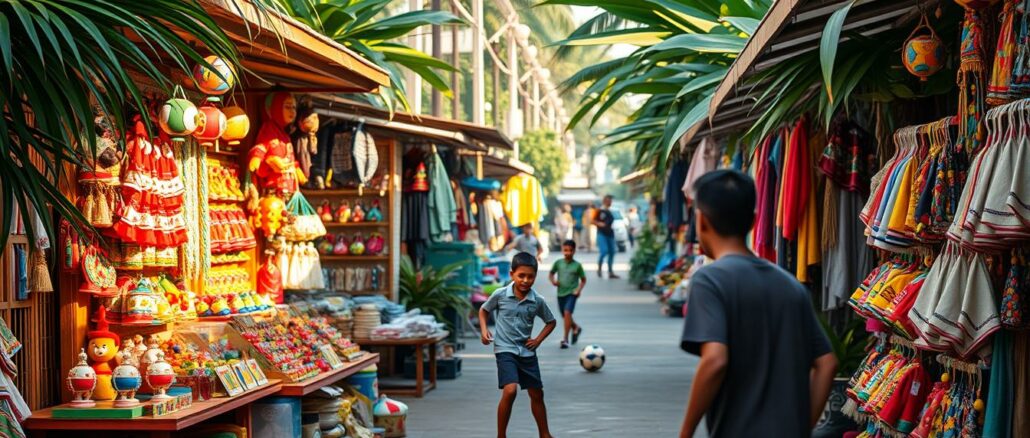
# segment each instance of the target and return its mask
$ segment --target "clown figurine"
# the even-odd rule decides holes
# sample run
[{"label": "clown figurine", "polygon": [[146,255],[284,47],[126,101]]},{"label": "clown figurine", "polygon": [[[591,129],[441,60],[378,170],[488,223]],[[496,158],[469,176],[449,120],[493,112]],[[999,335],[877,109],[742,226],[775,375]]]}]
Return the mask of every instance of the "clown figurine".
[{"label": "clown figurine", "polygon": [[305,183],[307,179],[297,165],[291,140],[286,130],[295,121],[297,114],[297,105],[293,95],[283,92],[274,92],[267,95],[264,104],[264,121],[256,137],[255,143],[249,152],[248,170],[258,177],[258,186],[264,190],[280,194],[289,194],[297,191],[300,184]]},{"label": "clown figurine", "polygon": [[98,308],[97,330],[88,332],[88,344],[86,350],[90,360],[90,364],[96,373],[97,383],[92,398],[99,401],[114,400],[117,394],[112,384],[112,373],[111,362],[118,354],[118,347],[120,343],[120,337],[116,334],[109,331],[109,326],[106,317],[106,309],[102,306]]}]

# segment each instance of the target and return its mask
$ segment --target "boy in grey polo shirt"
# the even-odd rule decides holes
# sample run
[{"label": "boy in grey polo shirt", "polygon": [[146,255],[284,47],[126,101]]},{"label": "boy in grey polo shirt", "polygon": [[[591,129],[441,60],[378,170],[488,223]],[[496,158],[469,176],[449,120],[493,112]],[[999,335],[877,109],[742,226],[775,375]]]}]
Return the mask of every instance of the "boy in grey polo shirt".
[{"label": "boy in grey polo shirt", "polygon": [[[531,408],[541,438],[550,438],[539,367],[535,351],[555,328],[556,322],[543,297],[532,288],[537,276],[538,265],[536,256],[521,251],[513,257],[511,264],[512,283],[495,291],[479,310],[479,317],[482,341],[485,346],[493,342],[498,370],[499,387],[503,390],[498,408],[497,427],[497,437],[504,438],[519,385],[528,392],[531,400]],[[532,337],[533,324],[537,316],[546,323],[536,338]],[[495,335],[487,329],[487,320],[492,312],[495,322]]]}]

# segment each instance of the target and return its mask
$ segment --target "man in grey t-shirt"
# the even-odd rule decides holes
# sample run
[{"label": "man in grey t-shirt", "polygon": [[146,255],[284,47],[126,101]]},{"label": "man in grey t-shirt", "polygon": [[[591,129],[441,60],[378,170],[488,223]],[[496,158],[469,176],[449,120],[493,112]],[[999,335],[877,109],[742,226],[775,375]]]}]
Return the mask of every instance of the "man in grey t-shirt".
[{"label": "man in grey t-shirt", "polygon": [[680,437],[691,438],[703,415],[711,438],[734,437],[808,437],[826,402],[837,364],[827,339],[816,319],[809,292],[788,273],[777,266],[752,254],[746,245],[746,237],[754,221],[755,191],[751,178],[735,170],[720,170],[705,174],[695,183],[697,230],[702,250],[716,261],[698,270],[691,278],[681,348],[701,357],[692,386],[689,402]]}]

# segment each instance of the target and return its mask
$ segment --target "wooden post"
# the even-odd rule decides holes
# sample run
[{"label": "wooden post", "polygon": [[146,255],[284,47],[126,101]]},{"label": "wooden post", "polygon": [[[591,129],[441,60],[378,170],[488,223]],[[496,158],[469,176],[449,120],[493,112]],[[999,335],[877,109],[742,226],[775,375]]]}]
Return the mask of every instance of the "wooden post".
[{"label": "wooden post", "polygon": [[[442,30],[440,25],[433,25],[431,32],[432,56],[437,59],[442,58]],[[441,117],[443,112],[442,105],[442,97],[439,90],[433,87],[431,93],[431,114],[436,117]],[[431,0],[431,9],[434,11],[441,11],[441,0]]]},{"label": "wooden post", "polygon": [[[483,6],[483,0],[472,0],[472,12],[474,21],[472,55],[472,123],[479,125],[484,125],[484,102],[485,96],[484,61],[483,32],[485,32]],[[499,81],[499,69],[495,63],[494,68],[494,83],[495,97],[493,101],[494,125],[498,124],[496,114],[498,102],[496,92]]]}]

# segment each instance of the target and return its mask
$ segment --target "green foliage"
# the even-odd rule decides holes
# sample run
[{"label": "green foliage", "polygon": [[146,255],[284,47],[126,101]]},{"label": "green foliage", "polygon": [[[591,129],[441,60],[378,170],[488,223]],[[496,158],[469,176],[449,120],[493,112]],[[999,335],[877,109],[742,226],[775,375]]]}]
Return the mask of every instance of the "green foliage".
[{"label": "green foliage", "polygon": [[425,314],[432,314],[437,320],[445,323],[452,332],[456,329],[451,321],[446,320],[444,313],[447,309],[452,309],[460,316],[468,315],[472,308],[466,296],[469,290],[469,286],[447,282],[461,266],[460,262],[437,269],[430,266],[424,266],[420,271],[416,271],[412,262],[406,255],[401,258],[399,277],[399,287],[400,303],[411,309],[418,308]]},{"label": "green foliage", "polygon": [[420,76],[424,81],[447,97],[454,97],[448,80],[441,76],[440,71],[458,71],[452,65],[397,41],[423,26],[438,25],[456,25],[464,22],[446,11],[420,10],[391,15],[386,12],[391,0],[257,0],[265,5],[287,14],[337,42],[355,51],[388,72],[392,86],[380,88],[380,99],[392,111],[399,105],[404,111],[410,111],[410,105],[406,94],[402,69],[410,70]]},{"label": "green foliage", "polygon": [[595,6],[603,10],[570,34],[563,45],[606,45],[614,41],[638,45],[638,49],[626,57],[605,62],[585,68],[562,83],[563,89],[585,88],[578,109],[571,118],[568,130],[587,119],[592,127],[621,99],[628,96],[647,96],[646,100],[629,117],[629,123],[609,131],[600,146],[622,143],[636,144],[636,164],[655,165],[657,175],[664,172],[679,138],[691,128],[704,120],[714,91],[772,1],[714,0],[623,0],[600,2],[581,0],[546,0],[545,5]]},{"label": "green foliage", "polygon": [[545,195],[549,196],[557,194],[560,189],[561,182],[568,167],[568,160],[563,150],[557,134],[549,130],[535,130],[526,132],[519,140],[519,156],[520,160],[534,167],[536,176],[544,189]]},{"label": "green foliage", "polygon": [[837,377],[850,377],[857,370],[867,353],[868,335],[864,329],[864,320],[857,318],[852,318],[839,330],[834,329],[825,317],[820,315],[820,323],[829,340],[833,352],[839,363],[837,373]]},{"label": "green foliage", "polygon": [[[84,158],[97,155],[93,118],[98,114],[104,115],[117,132],[125,132],[127,110],[147,113],[143,94],[125,68],[136,70],[170,94],[176,75],[189,76],[192,66],[197,63],[208,65],[197,50],[222,57],[232,66],[239,66],[236,47],[196,0],[111,0],[65,1],[24,0],[15,2],[0,2],[0,72],[0,101],[4,102],[4,112],[0,122],[0,196],[4,212],[0,229],[10,229],[13,207],[17,205],[30,235],[34,232],[29,210],[45,212],[52,207],[57,215],[67,218],[77,227],[89,227],[81,213],[59,190],[55,183],[69,178],[64,167],[71,165],[84,166]],[[56,241],[54,225],[50,214],[41,214],[40,218],[52,242]],[[39,168],[30,164],[33,155],[46,157]],[[8,235],[0,232],[0,248],[5,246]]]},{"label": "green foliage", "polygon": [[630,261],[630,265],[629,280],[631,284],[641,285],[651,278],[657,268],[663,245],[663,238],[654,230],[649,227],[644,227],[637,239],[637,247],[635,252]]}]

